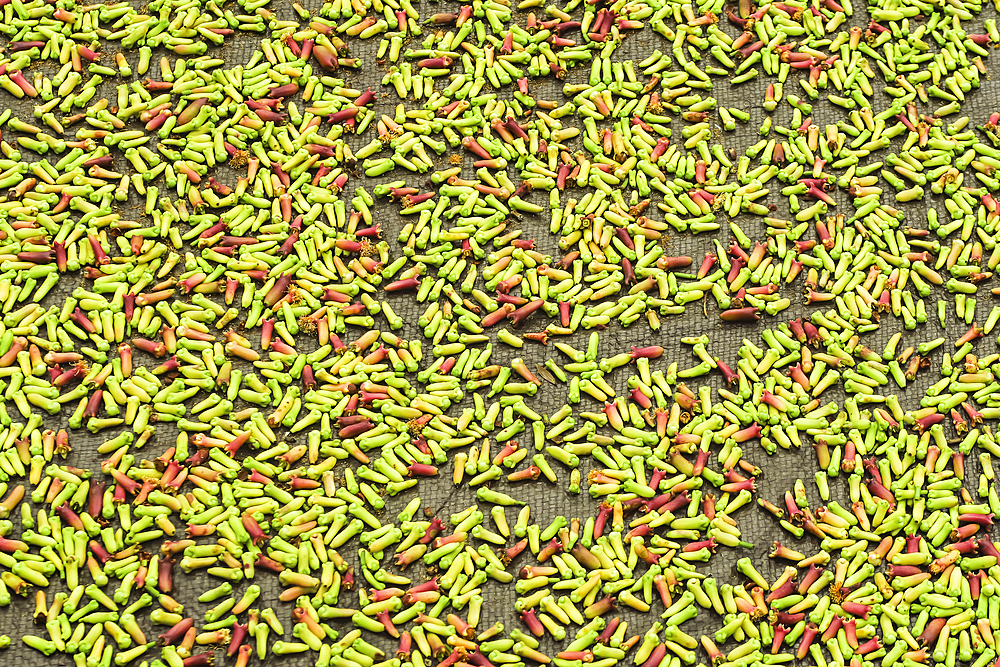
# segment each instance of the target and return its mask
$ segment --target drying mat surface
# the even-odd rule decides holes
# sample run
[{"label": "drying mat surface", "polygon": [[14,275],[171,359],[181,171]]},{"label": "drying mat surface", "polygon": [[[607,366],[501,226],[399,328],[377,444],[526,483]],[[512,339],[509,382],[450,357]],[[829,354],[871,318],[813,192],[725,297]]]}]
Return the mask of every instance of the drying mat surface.
[{"label": "drying mat surface", "polygon": [[[767,316],[756,324],[721,324],[714,304],[690,303],[684,316],[663,318],[660,332],[652,332],[643,319],[624,329],[616,322],[600,334],[600,356],[610,356],[634,346],[663,345],[665,352],[652,366],[663,369],[673,360],[682,368],[697,364],[682,336],[710,335],[709,352],[733,364],[744,337],[760,345],[760,331],[777,322]],[[731,584],[747,581],[735,570],[736,559],[747,555],[768,580],[774,580],[785,566],[766,557],[776,539],[808,554],[819,549],[816,538],[794,539],[767,513],[752,504],[735,513],[745,539],[755,545],[752,550],[721,549],[699,570]],[[531,504],[532,521],[545,528],[556,516],[587,518],[596,514],[599,503],[587,494],[573,495],[567,492],[570,470],[553,462],[559,483],[540,481],[515,484],[502,480],[490,486]],[[777,503],[798,477],[805,481],[812,506],[820,504],[812,479],[816,458],[810,447],[767,455],[755,441],[745,448],[744,458],[763,469],[757,480],[757,496]],[[757,141],[765,113],[761,107],[768,78],[764,76],[735,88],[716,76],[711,94],[721,105],[746,110],[752,119],[732,132],[723,132],[714,114],[715,137],[740,154]],[[474,489],[451,485],[451,462],[441,467],[439,478],[423,479],[415,489],[387,499],[382,519],[390,522],[414,495],[443,519],[476,503]],[[73,667],[72,657],[59,653],[47,658],[19,642],[24,634],[44,635],[44,628],[32,624],[32,597],[0,611],[0,630],[14,641],[3,657],[34,667]],[[879,351],[893,333],[903,330],[900,349],[944,335],[951,342],[969,328],[955,322],[952,307],[947,332],[940,329],[933,306],[938,298],[950,297],[944,290],[936,287],[928,300],[928,323],[904,332],[901,320],[884,314],[880,330],[861,339],[870,348]],[[374,109],[391,116],[399,100],[391,88],[379,85],[387,65],[376,62],[377,39],[364,42],[349,39],[351,56],[364,58],[364,68],[337,72],[349,87],[382,91]],[[514,610],[515,588],[489,580],[483,587],[484,604],[480,629],[501,620],[507,628],[523,627]],[[176,572],[174,597],[185,605],[185,614],[198,619],[215,603],[200,604],[196,597],[221,582],[199,571],[189,575]],[[709,234],[672,233],[666,245],[667,254],[694,256],[697,265],[716,237],[726,246],[732,239],[721,213],[722,230]],[[255,607],[273,605],[291,641],[291,604],[276,601],[281,588],[275,575],[260,571],[253,581],[234,584],[237,599],[251,582],[264,590]],[[981,88],[968,95],[961,112],[979,126],[1000,106],[1000,87],[985,76]],[[670,48],[663,38],[649,29],[628,33],[612,59],[641,61],[655,49]],[[72,430],[69,464],[97,471],[103,458],[95,449],[107,436]],[[502,364],[518,356],[532,368],[551,357],[561,364],[568,360],[552,347],[528,341],[520,351],[496,343],[493,362]],[[223,58],[228,66],[247,62],[263,35],[238,33],[208,53]],[[404,329],[394,332],[405,339],[423,339],[416,321],[428,304],[417,304],[410,295],[393,295],[387,299],[404,321]],[[395,239],[406,220],[396,212],[399,205],[377,199],[373,212],[389,243],[393,259],[401,249]],[[547,214],[522,219],[523,238],[535,238],[539,250],[558,258],[557,237],[549,233]],[[531,79],[531,95],[563,103],[562,84],[585,82],[590,67],[571,69],[565,81]],[[550,415],[566,402],[566,385],[545,385],[525,402],[541,414]],[[929,206],[944,212],[942,196],[929,196],[922,202],[899,206],[908,214],[905,224],[924,229]],[[917,405],[928,385],[937,380],[938,355],[931,372],[923,373],[899,395],[904,409]],[[169,424],[158,424],[156,436],[135,457],[152,459],[173,443],[177,430]],[[344,196],[360,185],[371,191],[375,185],[406,177],[408,185],[424,188],[423,177],[395,173],[380,178],[351,177]],[[624,607],[617,614],[630,623],[629,635],[645,632],[663,609],[658,604],[646,615]],[[803,305],[800,293],[801,278],[794,286],[781,286],[794,305],[779,315],[780,321],[810,314],[817,307]],[[813,104],[813,122],[822,126],[845,118],[845,112],[822,97]],[[75,287],[89,285],[79,274],[66,274],[42,305],[60,304]],[[721,627],[720,618],[702,609],[697,618],[684,624],[683,630],[694,637]],[[0,104],[31,122],[33,103],[3,94]],[[735,219],[751,239],[765,237],[762,219],[743,215]],[[269,656],[263,664],[312,665],[315,653],[292,656]],[[420,1],[420,17],[458,9],[459,3]],[[131,191],[129,201],[122,206],[126,219],[141,219],[141,200]],[[847,505],[845,477],[830,480],[832,499]],[[365,633],[365,638],[392,655],[397,645],[388,636]],[[788,126],[793,109],[782,103],[772,115],[775,126]],[[763,202],[776,205],[775,217],[788,217],[787,200],[774,193]],[[631,369],[615,370],[608,379],[620,394]],[[867,11],[861,6],[841,28],[867,25]],[[219,165],[215,175],[220,182],[235,185],[236,176],[226,165]],[[986,283],[980,286],[979,323],[990,308]],[[280,0],[268,7],[284,19],[295,19],[290,7]],[[585,349],[589,332],[561,338],[578,349]],[[538,331],[548,322],[538,313],[528,321],[522,331]],[[991,5],[966,26],[980,28],[984,19],[997,16]],[[44,428],[66,428],[66,410],[62,416],[46,418]],[[140,613],[139,622],[150,638],[162,631]],[[967,480],[975,481],[980,469],[974,456],[967,459]],[[425,580],[422,562],[406,570],[415,583]],[[116,80],[102,83],[99,94],[114,100]],[[354,150],[370,141],[373,132],[347,139]],[[315,347],[315,340],[303,335],[297,349],[306,353]],[[844,394],[837,386],[823,396],[842,405]],[[836,196],[843,212],[852,211],[847,194],[839,190]],[[601,405],[586,396],[578,409],[598,411]],[[545,637],[540,650],[551,655],[560,650]],[[346,546],[341,554],[357,567],[357,552]],[[989,354],[994,344],[983,339],[976,347],[981,355]],[[888,98],[876,91],[875,112],[885,107]],[[580,460],[584,478],[594,462],[586,456]],[[721,387],[719,374],[712,374],[704,383]],[[332,622],[342,634],[351,628],[350,622]],[[160,51],[155,51],[150,76],[156,76]],[[65,588],[54,577],[48,595]],[[530,200],[545,205],[546,193],[535,193]],[[474,172],[467,157],[462,177],[471,177]],[[582,196],[583,191],[566,190],[561,199]],[[357,606],[347,602],[355,594],[344,592],[340,606]],[[507,519],[513,525],[517,508],[507,508]],[[800,93],[790,76],[785,91]],[[152,359],[137,353],[137,363],[153,364]],[[684,123],[677,117],[672,124],[676,136]],[[720,27],[735,36],[733,26],[722,20]],[[440,157],[438,168],[444,168],[451,151]],[[515,21],[523,25],[525,12],[515,12]],[[128,165],[120,155],[116,155],[119,170]],[[38,159],[31,152],[23,151],[24,160]],[[320,7],[315,3],[301,3],[314,12]],[[510,89],[495,92],[509,99]],[[451,408],[454,414],[471,400]],[[523,555],[517,565],[532,562]],[[899,151],[898,139],[889,151]],[[12,516],[18,532],[20,518]],[[153,659],[155,650],[142,657]]]}]

